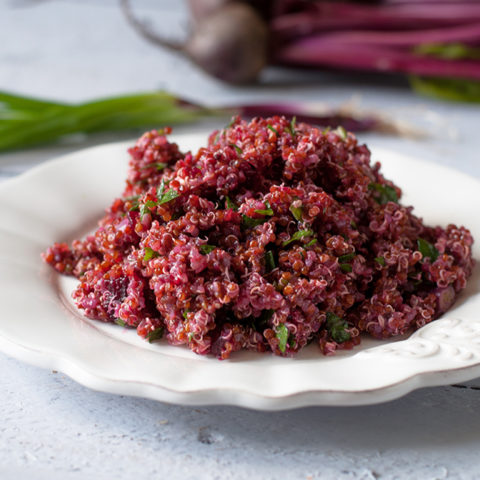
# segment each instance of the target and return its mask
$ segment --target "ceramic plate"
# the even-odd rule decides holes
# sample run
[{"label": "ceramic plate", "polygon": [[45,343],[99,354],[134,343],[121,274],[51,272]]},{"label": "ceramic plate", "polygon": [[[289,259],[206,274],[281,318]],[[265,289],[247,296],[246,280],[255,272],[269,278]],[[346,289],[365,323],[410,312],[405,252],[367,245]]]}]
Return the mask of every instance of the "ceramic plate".
[{"label": "ceramic plate", "polygon": [[[456,383],[480,376],[480,276],[478,267],[454,308],[440,319],[426,326],[407,338],[394,341],[365,340],[360,348],[331,357],[323,357],[314,344],[294,358],[283,358],[250,352],[237,352],[231,360],[221,362],[213,358],[197,356],[184,347],[173,347],[161,342],[152,345],[140,339],[134,331],[85,319],[70,300],[76,280],[59,276],[41,261],[39,254],[55,241],[70,241],[90,231],[114,197],[122,191],[127,165],[126,143],[100,146],[71,154],[45,164],[0,186],[0,348],[8,354],[42,367],[59,370],[88,387],[107,392],[145,397],[173,403],[202,405],[227,404],[267,410],[283,409],[311,405],[356,405],[388,401],[419,387]],[[458,172],[384,150],[374,150],[373,159],[382,161],[384,174],[404,189],[403,203],[415,205],[415,212],[429,224],[463,224],[470,228],[475,238],[480,239],[480,182]],[[199,148],[205,137],[186,135],[174,137],[184,150]],[[478,242],[474,249],[474,257],[480,258]]]}]

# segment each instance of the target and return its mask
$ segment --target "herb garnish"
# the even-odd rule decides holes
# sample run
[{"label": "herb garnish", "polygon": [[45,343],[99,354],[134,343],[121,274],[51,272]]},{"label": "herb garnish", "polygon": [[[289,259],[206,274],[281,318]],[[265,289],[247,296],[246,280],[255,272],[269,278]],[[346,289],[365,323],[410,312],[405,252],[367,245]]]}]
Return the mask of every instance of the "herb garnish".
[{"label": "herb garnish", "polygon": [[234,144],[230,144],[230,147],[234,148],[237,154],[239,155],[243,154],[243,150],[241,148]]},{"label": "herb garnish", "polygon": [[245,228],[253,228],[257,226],[266,222],[268,218],[264,218],[256,219],[243,214],[242,217],[242,223]]},{"label": "herb garnish", "polygon": [[352,252],[341,256],[339,257],[338,258],[339,263],[344,263],[349,262],[354,259],[355,255],[356,254]]},{"label": "herb garnish", "polygon": [[154,341],[162,338],[164,331],[164,329],[162,325],[161,327],[156,328],[156,329],[151,331],[147,334],[146,339],[151,343]]},{"label": "herb garnish", "polygon": [[265,257],[264,255],[266,269],[268,273],[275,269],[276,268],[276,264],[273,251],[269,250],[270,251],[265,252]]},{"label": "herb garnish", "polygon": [[346,263],[342,264],[340,264],[340,268],[342,272],[347,273],[351,273],[352,271],[352,266],[350,264]]},{"label": "herb garnish", "polygon": [[124,327],[126,326],[126,322],[123,320],[119,318],[117,318],[116,320],[115,318],[115,323],[120,326]]},{"label": "herb garnish", "polygon": [[201,245],[200,244],[199,251],[202,253],[200,254],[206,255],[211,252],[216,248],[218,248],[214,245],[205,244]]},{"label": "herb garnish", "polygon": [[300,230],[296,232],[295,232],[290,239],[283,242],[282,245],[284,247],[295,241],[299,240],[304,237],[314,235],[314,232],[311,230]]},{"label": "herb garnish", "polygon": [[170,189],[160,197],[158,202],[156,204],[161,205],[169,202],[173,200],[178,197],[179,197],[180,193],[173,189]]},{"label": "herb garnish", "polygon": [[335,131],[340,137],[342,140],[346,140],[347,138],[347,133],[346,129],[342,126],[340,124]]},{"label": "herb garnish", "polygon": [[374,260],[382,266],[385,266],[386,265],[385,258],[382,256],[378,256],[380,257],[375,257]]},{"label": "herb garnish", "polygon": [[288,328],[284,325],[286,324],[279,324],[276,329],[275,332],[276,336],[279,341],[278,347],[281,352],[285,353],[287,343],[289,335],[289,333]]},{"label": "herb garnish", "polygon": [[387,203],[390,201],[398,203],[398,196],[396,190],[392,187],[388,185],[384,185],[377,183],[370,183],[367,188],[380,194],[374,198],[378,203],[382,205]]},{"label": "herb garnish", "polygon": [[296,128],[296,116],[294,116],[291,120],[289,126],[290,127],[287,127],[292,137],[294,138],[296,134],[295,130]]},{"label": "herb garnish", "polygon": [[182,315],[185,320],[188,320],[188,314],[190,311],[191,310],[187,309],[183,311]]},{"label": "herb garnish", "polygon": [[331,312],[326,312],[326,326],[327,330],[331,337],[335,342],[341,343],[350,340],[351,336],[346,330],[348,326],[346,322],[335,314]]},{"label": "herb garnish", "polygon": [[238,209],[238,206],[228,197],[230,196],[225,196],[225,202],[227,209],[231,209],[235,211],[239,210]]},{"label": "herb garnish", "polygon": [[142,217],[148,213],[151,213],[151,209],[155,207],[157,205],[156,202],[152,201],[153,200],[149,200],[140,206],[140,213],[141,217]]},{"label": "herb garnish", "polygon": [[[256,213],[262,215],[273,216],[274,214],[273,210],[270,207],[266,209],[257,209],[253,211]],[[268,204],[267,205],[268,207]]]},{"label": "herb garnish", "polygon": [[306,244],[305,247],[309,247],[315,245],[313,244],[317,243],[317,239],[315,239],[317,238],[313,239]]},{"label": "herb garnish", "polygon": [[302,219],[303,208],[301,206],[297,207],[294,207],[292,203],[289,208],[290,212],[292,213],[294,217],[297,221],[301,221]]},{"label": "herb garnish", "polygon": [[439,256],[439,251],[429,242],[421,238],[420,238],[418,239],[417,240],[417,245],[418,249],[424,258],[426,257],[430,258],[433,263]]},{"label": "herb garnish", "polygon": [[275,129],[272,125],[268,124],[267,127],[267,128],[273,132],[277,135],[279,135],[279,134],[276,128]]},{"label": "herb garnish", "polygon": [[157,256],[158,256],[158,252],[154,251],[152,248],[148,247],[145,248],[144,262],[148,262],[151,259]]}]

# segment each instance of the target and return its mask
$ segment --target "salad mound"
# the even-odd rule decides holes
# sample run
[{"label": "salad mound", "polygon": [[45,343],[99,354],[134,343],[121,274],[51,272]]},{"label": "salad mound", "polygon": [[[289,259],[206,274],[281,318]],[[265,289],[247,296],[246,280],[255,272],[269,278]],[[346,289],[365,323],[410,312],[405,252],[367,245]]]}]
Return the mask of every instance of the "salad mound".
[{"label": "salad mound", "polygon": [[246,349],[289,356],[315,341],[326,356],[359,344],[362,332],[381,339],[403,334],[422,327],[450,308],[472,272],[472,236],[464,226],[428,227],[412,213],[413,207],[401,205],[401,189],[381,174],[379,163],[371,164],[369,149],[344,129],[324,130],[283,117],[257,118],[247,122],[236,117],[228,127],[212,133],[205,148],[185,153],[167,139],[170,129],[146,132],[131,149],[128,176],[123,194],[114,200],[94,233],[69,245],[57,242],[43,254],[43,259],[59,272],[80,279],[72,297],[87,317],[136,329],[139,335],[151,341],[164,337],[172,345],[186,345],[197,354],[211,354],[224,360],[237,350]]}]

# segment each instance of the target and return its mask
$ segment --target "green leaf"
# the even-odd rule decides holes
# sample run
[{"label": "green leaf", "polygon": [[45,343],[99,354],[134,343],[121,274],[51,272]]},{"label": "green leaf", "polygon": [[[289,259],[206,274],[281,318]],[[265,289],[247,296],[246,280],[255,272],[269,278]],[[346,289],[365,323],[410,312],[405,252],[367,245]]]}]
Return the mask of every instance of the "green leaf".
[{"label": "green leaf", "polygon": [[347,323],[342,319],[333,313],[328,311],[326,314],[326,327],[328,332],[333,340],[338,343],[342,343],[351,339],[350,333],[346,331],[348,327]]},{"label": "green leaf", "polygon": [[190,311],[191,310],[187,309],[183,311],[182,315],[185,320],[188,320],[188,314]]},{"label": "green leaf", "polygon": [[335,133],[340,136],[340,137],[342,140],[346,140],[348,135],[346,129],[342,126],[338,126],[334,132]]},{"label": "green leaf", "polygon": [[125,325],[127,325],[125,321],[119,318],[117,318],[116,320],[115,318],[115,323],[120,326],[125,327],[127,326]]},{"label": "green leaf", "polygon": [[305,246],[305,247],[309,247],[312,246],[317,243],[317,239],[312,239],[312,240],[308,242]]},{"label": "green leaf", "polygon": [[288,129],[292,137],[294,138],[296,134],[296,116],[294,116],[291,120]]},{"label": "green leaf", "polygon": [[379,193],[379,195],[375,196],[375,200],[380,204],[385,204],[390,201],[398,203],[398,196],[396,190],[392,187],[388,185],[384,185],[377,183],[370,183],[368,186],[369,189],[375,192]]},{"label": "green leaf", "polygon": [[270,208],[266,209],[260,209],[254,210],[255,213],[263,215],[272,216],[274,215],[274,213],[272,209]]},{"label": "green leaf", "polygon": [[282,245],[284,247],[288,245],[293,242],[297,241],[304,237],[314,235],[314,232],[311,230],[300,230],[296,232],[295,232],[290,239],[283,242]]},{"label": "green leaf", "polygon": [[386,264],[385,260],[383,256],[378,256],[380,257],[375,257],[374,260],[382,266],[385,266]]},{"label": "green leaf", "polygon": [[163,177],[160,184],[160,185],[157,190],[157,198],[160,199],[163,195],[165,190],[166,184],[166,183]]},{"label": "green leaf", "polygon": [[154,330],[148,333],[146,337],[149,342],[150,343],[151,343],[159,339],[161,339],[164,333],[164,327],[161,326]]},{"label": "green leaf", "polygon": [[417,238],[417,245],[418,249],[424,258],[429,257],[433,263],[439,256],[439,251],[429,242],[421,238]]},{"label": "green leaf", "polygon": [[350,226],[354,229],[358,229],[358,227],[355,221],[352,220],[350,223]]},{"label": "green leaf", "polygon": [[350,264],[346,263],[342,264],[340,264],[340,268],[342,272],[347,273],[353,272],[352,271],[352,266]]},{"label": "green leaf", "polygon": [[238,206],[228,197],[230,196],[225,196],[225,200],[227,209],[231,209],[235,211],[238,211]]},{"label": "green leaf", "polygon": [[267,128],[273,132],[274,132],[278,137],[279,133],[276,128],[275,129],[272,125],[268,124],[267,127]]},{"label": "green leaf", "polygon": [[145,247],[145,248],[144,262],[148,262],[151,259],[158,256],[159,255],[158,252],[155,251],[149,247]]},{"label": "green leaf", "polygon": [[289,333],[288,328],[284,325],[286,324],[279,324],[276,328],[275,332],[276,336],[279,341],[278,345],[279,349],[282,353],[285,353],[286,349],[287,341],[288,341]]},{"label": "green leaf", "polygon": [[241,148],[234,144],[230,144],[230,147],[234,148],[237,154],[239,155],[243,154],[243,150]]},{"label": "green leaf", "polygon": [[257,226],[266,222],[267,218],[254,219],[254,218],[248,216],[243,214],[242,217],[242,225],[246,228],[253,228]]},{"label": "green leaf", "polygon": [[151,213],[151,209],[155,208],[157,204],[154,201],[150,200],[140,206],[140,214],[143,219],[143,216],[148,213]]},{"label": "green leaf", "polygon": [[276,264],[273,251],[270,250],[266,252],[264,256],[265,260],[265,264],[267,272],[270,272],[276,268]]},{"label": "green leaf", "polygon": [[352,252],[341,256],[339,257],[338,258],[339,263],[344,263],[349,262],[353,260],[355,256],[355,253]]},{"label": "green leaf", "polygon": [[166,193],[163,194],[157,203],[159,205],[161,205],[169,202],[180,196],[179,192],[173,189],[169,189]]},{"label": "green leaf", "polygon": [[292,214],[297,221],[301,221],[302,219],[303,209],[300,205],[300,207],[295,207],[292,205],[290,205],[289,209]]},{"label": "green leaf", "polygon": [[205,244],[201,245],[200,244],[199,251],[202,253],[200,254],[206,255],[211,252],[216,248],[218,248],[214,245]]}]

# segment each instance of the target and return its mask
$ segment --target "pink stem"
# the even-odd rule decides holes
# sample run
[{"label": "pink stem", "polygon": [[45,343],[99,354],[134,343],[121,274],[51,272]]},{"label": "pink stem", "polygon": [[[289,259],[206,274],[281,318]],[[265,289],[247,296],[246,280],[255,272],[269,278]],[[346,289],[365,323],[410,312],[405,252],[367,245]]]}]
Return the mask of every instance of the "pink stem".
[{"label": "pink stem", "polygon": [[369,71],[392,72],[444,77],[465,78],[480,80],[480,62],[472,60],[448,60],[416,55],[410,52],[371,45],[343,45],[331,41],[327,41],[321,37],[313,37],[293,43],[278,51],[273,61],[274,63],[286,65],[320,66],[335,68]]}]

